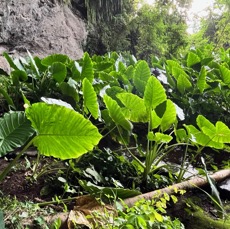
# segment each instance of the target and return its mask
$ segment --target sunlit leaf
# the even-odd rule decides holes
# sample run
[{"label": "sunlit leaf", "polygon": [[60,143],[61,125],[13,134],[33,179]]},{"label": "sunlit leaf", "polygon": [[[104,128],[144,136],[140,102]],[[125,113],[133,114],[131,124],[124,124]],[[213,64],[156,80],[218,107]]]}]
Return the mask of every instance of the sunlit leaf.
[{"label": "sunlit leaf", "polygon": [[[216,130],[215,126],[207,119],[203,116],[202,115],[198,115],[196,121],[198,126],[203,132],[209,136],[213,136],[211,137],[215,136]],[[207,131],[203,131],[205,130],[204,128],[208,129],[208,133]]]},{"label": "sunlit leaf", "polygon": [[154,109],[160,104],[166,100],[166,95],[165,90],[158,79],[154,77],[150,77],[147,83],[144,93],[144,102],[147,109],[147,110],[151,110]]},{"label": "sunlit leaf", "polygon": [[130,120],[134,122],[147,122],[149,121],[149,117],[146,111],[146,107],[145,107],[143,99],[142,99],[136,95],[135,95],[131,93],[120,93],[116,95],[130,112]]},{"label": "sunlit leaf", "polygon": [[97,99],[97,96],[92,85],[87,78],[84,78],[83,82],[82,83],[82,89],[83,93],[84,105],[90,112],[95,119],[97,119],[99,115],[99,107]]},{"label": "sunlit leaf", "polygon": [[155,217],[158,222],[163,222],[163,216],[156,211],[153,212]]},{"label": "sunlit leaf", "polygon": [[188,76],[185,72],[184,69],[183,69],[180,67],[173,67],[172,70],[172,74],[175,78],[177,81],[180,76],[181,75],[182,75],[187,78],[188,78]]},{"label": "sunlit leaf", "polygon": [[158,127],[159,127],[159,126],[161,123],[161,118],[156,114],[155,110],[152,110],[151,113],[151,127],[149,128],[154,129]]},{"label": "sunlit leaf", "polygon": [[62,159],[77,158],[85,153],[92,150],[98,143],[102,137],[98,131],[97,127],[94,126],[90,121],[86,119],[80,114],[72,110],[65,107],[52,104],[40,103],[35,103],[30,107],[26,109],[26,114],[28,118],[32,123],[32,125],[37,132],[37,135],[34,140],[34,145],[38,147],[39,152],[43,155],[47,156],[51,156]]},{"label": "sunlit leaf", "polygon": [[70,60],[68,56],[61,54],[53,54],[51,55],[50,55],[46,57],[43,59],[42,59],[41,63],[45,66],[51,66],[52,64],[56,62],[60,62],[64,64],[66,64],[70,62]]},{"label": "sunlit leaf", "polygon": [[200,62],[200,57],[194,53],[193,52],[189,52],[187,59],[187,66],[190,67]]},{"label": "sunlit leaf", "polygon": [[167,60],[166,62],[169,70],[172,75],[173,68],[177,68],[181,69],[181,67],[179,63],[173,60]]},{"label": "sunlit leaf", "polygon": [[204,66],[202,66],[199,76],[198,75],[197,85],[200,92],[203,93],[203,92],[206,87],[206,78],[207,72]]},{"label": "sunlit leaf", "polygon": [[218,149],[223,149],[224,145],[225,144],[221,143],[215,142],[202,132],[200,131],[192,125],[185,125],[185,127],[187,130],[191,141],[198,144],[202,146],[207,146],[212,147]]},{"label": "sunlit leaf", "polygon": [[230,69],[229,69],[223,65],[221,65],[220,68],[221,76],[225,84],[230,84]]},{"label": "sunlit leaf", "polygon": [[166,109],[164,113],[161,121],[161,125],[160,125],[163,132],[167,130],[174,122],[175,124],[176,118],[176,108],[174,104],[171,100],[168,99],[166,105]]},{"label": "sunlit leaf", "polygon": [[188,137],[186,132],[185,129],[179,128],[181,129],[176,129],[175,132],[177,142],[187,142]]},{"label": "sunlit leaf", "polygon": [[142,229],[147,228],[147,224],[145,220],[142,216],[137,216],[137,223],[140,229],[141,227],[141,229],[144,228]]},{"label": "sunlit leaf", "polygon": [[132,124],[127,120],[122,112],[122,111],[121,107],[117,104],[117,102],[110,97],[106,95],[103,98],[104,101],[109,112],[109,114],[113,121],[117,124],[121,126],[125,129],[129,131],[133,130],[132,129]]},{"label": "sunlit leaf", "polygon": [[161,143],[168,143],[173,139],[172,136],[165,134],[163,134],[159,132],[153,133],[154,132],[149,132],[147,138],[148,136],[148,140],[153,141],[154,141],[160,144]]},{"label": "sunlit leaf", "polygon": [[192,86],[191,82],[189,80],[186,76],[187,75],[182,74],[178,77],[177,82],[177,87],[181,94],[184,94],[186,90],[190,89]]},{"label": "sunlit leaf", "polygon": [[220,143],[230,143],[230,131],[228,127],[223,122],[219,121],[216,123],[215,132],[211,131],[207,125],[207,127],[205,126],[202,128],[203,132],[207,135],[214,141]]},{"label": "sunlit leaf", "polygon": [[145,86],[148,80],[151,75],[150,69],[146,61],[139,61],[136,66],[135,69],[133,79],[134,84],[137,89],[138,92],[142,94],[144,94]]},{"label": "sunlit leaf", "polygon": [[222,122],[221,121],[217,121],[216,126],[216,135],[214,139],[213,140],[213,141],[225,143],[230,143],[230,130],[227,125],[226,125]]},{"label": "sunlit leaf", "polygon": [[83,58],[83,62],[81,74],[81,79],[84,80],[82,79],[86,78],[88,79],[90,83],[92,83],[94,78],[93,63],[88,53],[85,53]]}]

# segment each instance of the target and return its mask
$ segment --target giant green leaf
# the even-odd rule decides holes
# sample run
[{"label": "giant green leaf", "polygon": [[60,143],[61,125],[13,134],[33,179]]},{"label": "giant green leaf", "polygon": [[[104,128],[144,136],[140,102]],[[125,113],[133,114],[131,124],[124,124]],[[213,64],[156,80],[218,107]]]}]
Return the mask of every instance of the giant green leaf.
[{"label": "giant green leaf", "polygon": [[144,93],[144,102],[147,109],[148,110],[154,109],[160,104],[166,100],[166,95],[165,90],[158,79],[155,77],[150,77],[146,85],[146,87]]},{"label": "giant green leaf", "polygon": [[113,65],[113,62],[111,61],[103,61],[99,62],[93,63],[93,68],[97,71],[104,71],[109,68]]},{"label": "giant green leaf", "polygon": [[97,128],[90,121],[86,119],[80,114],[74,111],[63,106],[59,106],[54,104],[39,103],[35,103],[30,107],[26,109],[26,114],[28,118],[32,123],[32,125],[37,132],[37,135],[34,140],[34,145],[38,147],[38,149],[42,155],[48,156],[52,156],[57,158],[64,159],[77,158],[85,153],[92,150],[94,146],[96,146],[102,137]]},{"label": "giant green leaf", "polygon": [[[207,134],[210,136],[214,136],[216,132],[216,129],[214,125],[207,119],[203,116],[202,115],[198,115],[196,121],[199,128],[206,134],[204,130],[204,128],[210,129],[209,130],[209,132]],[[212,135],[211,133],[212,131]]]},{"label": "giant green leaf", "polygon": [[200,73],[197,80],[197,86],[200,92],[203,93],[203,92],[206,87],[206,80],[207,72],[204,66],[202,66]]},{"label": "giant green leaf", "polygon": [[79,94],[75,87],[73,87],[75,86],[70,83],[72,82],[61,82],[63,83],[59,84],[59,88],[60,88],[63,95],[66,95],[71,97],[76,101],[78,102],[79,100]]},{"label": "giant green leaf", "polygon": [[223,149],[224,145],[223,143],[220,143],[212,141],[209,136],[206,135],[202,132],[196,128],[192,125],[185,125],[185,127],[187,130],[191,141],[198,144],[202,146],[207,146],[218,149]]},{"label": "giant green leaf", "polygon": [[150,69],[146,61],[139,61],[136,66],[135,69],[134,73],[133,80],[134,85],[139,93],[142,94],[144,93],[145,87],[146,84],[148,80],[151,75]]},{"label": "giant green leaf", "polygon": [[225,84],[230,84],[230,70],[226,67],[223,65],[221,65],[220,68],[221,76]]},{"label": "giant green leaf", "polygon": [[184,94],[186,90],[190,89],[192,86],[191,82],[189,80],[186,75],[182,74],[178,77],[177,82],[177,87],[181,94]]},{"label": "giant green leaf", "polygon": [[172,74],[177,81],[180,76],[181,75],[182,75],[187,78],[188,78],[188,76],[185,72],[181,67],[173,67],[172,70]]},{"label": "giant green leaf", "polygon": [[85,108],[87,108],[95,119],[97,119],[99,115],[99,107],[97,99],[97,96],[92,85],[87,78],[84,78],[83,82],[82,83],[82,87],[84,103]]},{"label": "giant green leaf", "polygon": [[113,121],[117,124],[121,126],[125,129],[129,131],[133,130],[132,129],[132,125],[125,117],[120,106],[117,103],[117,102],[107,95],[106,94],[103,98],[104,101],[109,112],[109,114]]},{"label": "giant green leaf", "polygon": [[173,60],[168,60],[166,61],[168,68],[169,71],[172,75],[173,71],[173,68],[177,68],[181,69],[181,67],[179,63]]},{"label": "giant green leaf", "polygon": [[161,123],[161,118],[156,114],[155,110],[152,110],[151,113],[151,124],[150,128],[153,129],[158,128]]},{"label": "giant green leaf", "polygon": [[61,54],[53,54],[51,55],[50,55],[46,57],[43,60],[42,58],[41,64],[45,66],[51,66],[52,64],[56,62],[60,62],[64,64],[66,64],[70,62],[70,60],[68,56]]},{"label": "giant green leaf", "polygon": [[214,141],[220,143],[230,143],[230,131],[229,129],[223,122],[219,121],[216,123],[215,132],[214,132],[207,126],[202,127],[203,132],[207,135]]},{"label": "giant green leaf", "polygon": [[142,99],[136,95],[135,95],[131,93],[120,93],[116,95],[120,100],[130,112],[130,120],[134,122],[147,122],[149,121],[149,117],[147,113],[145,105],[143,99]]},{"label": "giant green leaf", "polygon": [[131,64],[130,66],[128,66],[125,72],[125,74],[127,78],[127,79],[131,80],[129,79],[133,79],[134,73],[134,68]]},{"label": "giant green leaf", "polygon": [[200,57],[194,53],[193,52],[189,52],[187,59],[187,66],[190,67],[200,62]]},{"label": "giant green leaf", "polygon": [[216,126],[216,135],[213,140],[214,141],[222,143],[230,143],[230,130],[227,125],[226,125],[222,122],[221,121],[217,121]]},{"label": "giant green leaf", "polygon": [[121,106],[123,105],[119,99],[118,100],[117,95],[118,93],[127,92],[122,88],[117,86],[113,86],[111,87],[106,89],[106,94],[116,101],[120,107]]},{"label": "giant green leaf", "polygon": [[92,83],[94,78],[93,63],[88,53],[85,53],[83,59],[82,69],[81,74],[81,79],[84,80],[82,79],[87,78],[90,82],[91,83]]},{"label": "giant green leaf", "polygon": [[152,131],[150,132],[149,132],[147,136],[148,140],[157,142],[158,144],[163,143],[168,143],[173,139],[172,136],[165,134],[163,134],[159,132],[153,133]]},{"label": "giant green leaf", "polygon": [[176,114],[177,116],[176,109],[176,108],[174,104],[171,100],[168,99],[166,105],[166,109],[161,120],[161,129],[163,132],[167,130],[168,130],[169,127],[174,123],[175,123],[176,119]]},{"label": "giant green leaf", "polygon": [[53,63],[52,64],[50,70],[51,73],[53,78],[59,83],[62,83],[65,79],[67,74],[67,70],[65,65],[63,63],[59,62],[55,62]]},{"label": "giant green leaf", "polygon": [[11,113],[7,113],[2,117],[4,118],[0,118],[0,156],[3,156],[9,152],[12,151],[17,148],[23,146],[26,142],[34,133],[34,131],[29,120],[26,118],[24,112],[13,112]]}]

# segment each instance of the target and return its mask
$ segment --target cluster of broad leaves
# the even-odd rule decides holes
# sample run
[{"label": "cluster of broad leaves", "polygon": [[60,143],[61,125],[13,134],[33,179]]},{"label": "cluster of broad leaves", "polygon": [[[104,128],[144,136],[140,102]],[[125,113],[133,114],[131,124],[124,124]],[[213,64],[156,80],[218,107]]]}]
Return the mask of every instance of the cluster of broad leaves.
[{"label": "cluster of broad leaves", "polygon": [[[57,54],[51,55],[43,59],[33,58],[30,54],[28,60],[22,58],[13,60],[5,53],[5,56],[13,70],[10,75],[3,76],[10,83],[2,95],[6,95],[13,101],[9,105],[13,109],[20,109],[20,104],[14,104],[15,99],[10,92],[11,88],[18,90],[21,95],[21,101],[28,103],[28,98],[33,105],[27,104],[26,117],[31,121],[33,130],[36,131],[36,136],[33,142],[38,148],[41,153],[48,156],[54,156],[62,159],[73,158],[77,157],[86,152],[92,150],[92,146],[96,145],[100,139],[99,129],[94,126],[91,122],[103,124],[110,132],[116,125],[117,129],[124,132],[124,136],[118,136],[119,141],[127,141],[133,130],[133,123],[144,123],[151,122],[151,129],[160,127],[163,132],[176,121],[176,115],[175,108],[172,102],[167,99],[164,89],[160,83],[155,77],[151,75],[148,65],[145,61],[137,61],[131,56],[125,60],[123,57],[115,53],[104,57],[96,56],[90,57],[86,52],[84,56],[80,61],[75,61],[64,55]],[[2,144],[1,156],[12,150],[8,145],[22,146],[31,136],[31,132],[24,133],[24,138],[19,141],[14,135],[16,130],[20,133],[23,133],[25,122],[18,120],[15,124],[7,128],[1,124]],[[8,116],[13,118],[12,113],[9,113],[2,118],[2,122],[8,122]],[[151,134],[151,140],[159,138],[158,134]],[[63,102],[54,99],[60,99],[70,104],[67,108]],[[15,111],[15,117],[23,113]],[[43,95],[45,103],[39,102]],[[56,98],[51,100],[49,97]],[[46,144],[50,142],[54,144]],[[33,99],[30,98],[32,94]]]},{"label": "cluster of broad leaves", "polygon": [[[230,141],[230,130],[223,122],[217,121],[215,126],[205,118],[211,114],[220,117],[213,111],[228,113],[228,89],[230,81],[229,58],[229,53],[223,53],[219,62],[213,57],[204,57],[199,49],[188,53],[184,60],[167,60],[163,65],[161,61],[154,60],[153,65],[162,71],[159,79],[152,74],[146,61],[142,60],[138,61],[131,55],[123,56],[113,52],[103,56],[94,56],[90,57],[87,52],[79,61],[72,60],[68,56],[60,54],[53,54],[42,59],[29,55],[28,59],[21,58],[13,60],[6,53],[4,54],[12,69],[10,75],[1,70],[1,98],[5,98],[5,102],[11,110],[0,119],[0,157],[19,147],[23,146],[30,138],[42,155],[51,156],[62,159],[77,158],[93,149],[97,145],[103,136],[108,136],[119,144],[127,146],[132,138],[136,141],[136,145],[140,145],[137,138],[144,134],[149,144],[144,149],[146,160],[145,164],[134,158],[145,171],[150,172],[150,168],[161,152],[162,144],[169,145],[173,138],[171,131],[176,129],[177,123],[182,123],[181,112],[185,117],[185,126],[175,132],[178,142],[189,141],[193,144],[221,149]],[[19,111],[24,103],[26,103],[26,112]],[[138,126],[146,127],[144,132],[135,128]],[[189,122],[196,115],[196,122]],[[206,109],[212,109],[212,112],[206,113]],[[159,146],[159,150],[153,151]],[[199,128],[195,127],[196,123]],[[159,81],[163,80],[163,84]]]},{"label": "cluster of broad leaves", "polygon": [[163,83],[164,87],[167,88],[167,96],[178,105],[182,108],[185,116],[185,124],[194,124],[198,115],[202,115],[209,119],[211,122],[224,121],[229,127],[230,123],[229,115],[230,111],[229,102],[230,70],[230,49],[226,50],[222,49],[217,53],[213,53],[208,47],[202,47],[204,48],[189,51],[187,54],[179,59],[173,59],[165,61],[153,58],[153,66],[159,68],[161,73],[159,77]]}]

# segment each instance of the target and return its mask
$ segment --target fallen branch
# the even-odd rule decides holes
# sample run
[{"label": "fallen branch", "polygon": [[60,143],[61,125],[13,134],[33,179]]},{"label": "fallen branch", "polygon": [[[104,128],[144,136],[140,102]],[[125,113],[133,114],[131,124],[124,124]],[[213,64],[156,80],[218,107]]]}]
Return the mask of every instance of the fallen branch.
[{"label": "fallen branch", "polygon": [[[170,195],[175,193],[175,190],[188,190],[193,189],[197,187],[202,187],[208,184],[206,177],[196,176],[194,178],[190,179],[190,180],[175,184],[171,186],[161,189],[150,192],[140,195],[130,198],[125,199],[124,202],[128,207],[132,207],[138,200],[143,199],[149,200],[156,196],[159,197],[166,193]],[[217,182],[220,182],[224,180],[229,177],[230,177],[230,169],[224,169],[226,170],[221,170],[209,176]]]},{"label": "fallen branch", "polygon": [[[80,223],[76,220],[80,220],[82,225],[89,225],[90,223],[86,216],[92,214],[93,211],[99,211],[102,215],[105,209],[110,210],[116,212],[116,207],[109,205],[102,205],[96,201],[93,197],[89,196],[80,196],[76,198],[77,202],[75,207],[73,211],[71,211],[71,217],[67,214],[48,219],[49,223],[52,223],[56,218],[61,218],[63,223],[68,222],[68,228],[73,228],[70,226],[74,221],[76,224]],[[187,190],[194,189],[197,187],[202,187],[208,184],[206,177],[199,176],[195,176],[195,177],[187,181],[181,182],[165,188],[157,190],[137,196],[136,197],[128,198],[123,201],[128,207],[132,207],[138,200],[143,199],[149,200],[155,197],[159,198],[165,193],[171,195],[177,192],[175,190]],[[221,182],[230,176],[230,168],[225,170],[221,170],[209,176],[217,182]]]}]

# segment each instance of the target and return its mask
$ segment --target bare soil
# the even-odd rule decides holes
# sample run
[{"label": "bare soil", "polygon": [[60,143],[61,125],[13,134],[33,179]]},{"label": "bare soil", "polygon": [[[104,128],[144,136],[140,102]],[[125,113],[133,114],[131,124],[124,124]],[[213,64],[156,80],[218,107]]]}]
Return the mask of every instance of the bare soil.
[{"label": "bare soil", "polygon": [[[44,182],[44,180],[40,179],[35,183],[36,182],[33,183],[29,178],[30,169],[26,169],[26,167],[25,160],[21,159],[18,163],[16,167],[12,169],[12,170],[0,185],[0,190],[2,194],[11,196],[16,198],[21,201],[31,200],[32,201],[42,198],[40,194],[40,191],[43,186]],[[0,162],[0,173],[5,168],[6,168],[12,159],[7,160],[1,157]],[[29,159],[32,163],[35,159],[34,157],[30,157]]]}]

